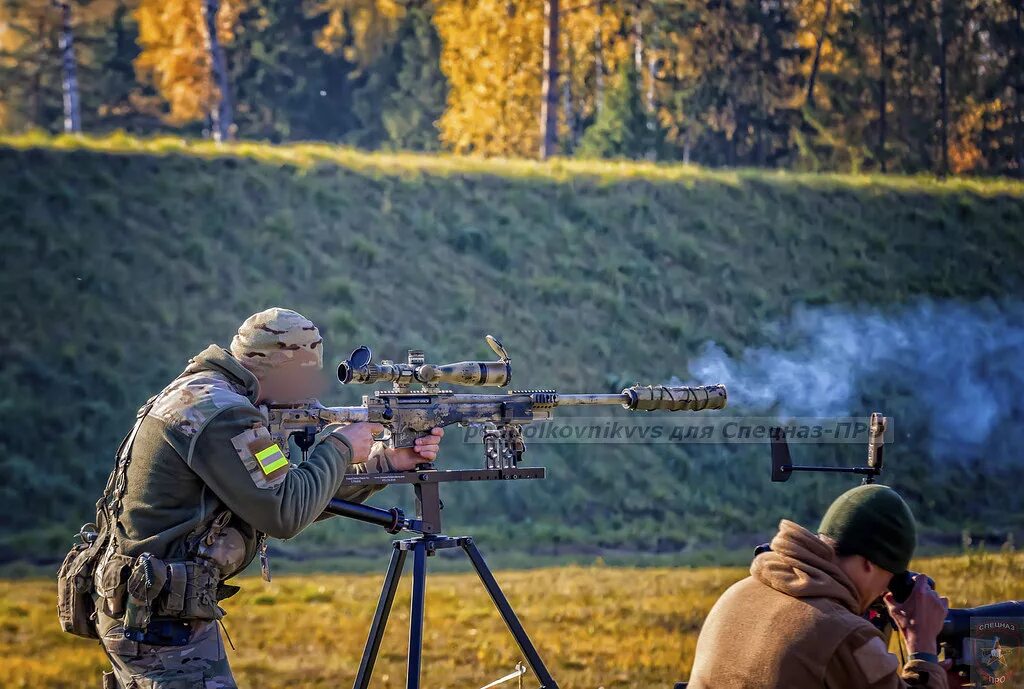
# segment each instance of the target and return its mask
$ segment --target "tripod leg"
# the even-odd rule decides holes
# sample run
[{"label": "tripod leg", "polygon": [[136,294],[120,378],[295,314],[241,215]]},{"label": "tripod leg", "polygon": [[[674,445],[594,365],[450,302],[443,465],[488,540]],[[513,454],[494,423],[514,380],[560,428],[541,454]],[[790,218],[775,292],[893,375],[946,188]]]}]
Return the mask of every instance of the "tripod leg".
[{"label": "tripod leg", "polygon": [[551,676],[489,568],[480,552],[471,538],[466,538],[461,544],[471,561],[477,573],[510,632],[514,638],[534,674],[541,683],[542,689],[558,689],[557,684]]},{"label": "tripod leg", "polygon": [[367,689],[377,657],[393,602],[401,577],[407,552],[396,547],[393,552],[392,557],[384,581],[381,593],[368,636],[354,685],[354,689]]},{"label": "tripod leg", "polygon": [[413,585],[411,598],[409,648],[407,676],[407,689],[419,689],[422,654],[423,624],[425,601],[426,569],[426,544],[421,540],[414,547]]}]

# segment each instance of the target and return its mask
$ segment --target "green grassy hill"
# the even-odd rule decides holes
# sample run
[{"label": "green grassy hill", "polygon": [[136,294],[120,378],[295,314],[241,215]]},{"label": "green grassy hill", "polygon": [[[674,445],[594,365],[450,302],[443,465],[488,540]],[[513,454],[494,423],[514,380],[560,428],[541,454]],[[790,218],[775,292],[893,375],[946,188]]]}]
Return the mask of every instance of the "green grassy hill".
[{"label": "green grassy hill", "polygon": [[[403,358],[405,348],[423,347],[434,362],[486,356],[483,334],[496,333],[512,353],[517,387],[552,386],[567,392],[619,390],[624,384],[691,378],[687,363],[710,340],[734,355],[751,346],[783,346],[788,334],[776,327],[798,304],[893,309],[925,298],[969,304],[1024,295],[1024,185],[1013,182],[894,177],[826,176],[612,163],[479,161],[456,158],[362,153],[318,145],[217,147],[177,140],[0,139],[0,294],[5,312],[0,347],[0,498],[4,505],[0,561],[48,561],[68,543],[68,530],[87,520],[133,410],[179,371],[191,355],[210,342],[227,343],[241,319],[272,304],[296,308],[322,325],[331,369],[356,344],[367,343],[384,357]],[[766,448],[759,445],[535,445],[529,463],[549,466],[549,480],[527,484],[460,487],[446,492],[451,531],[471,524],[491,551],[643,561],[648,556],[694,560],[750,544],[784,514],[809,521],[849,480],[805,477],[779,487],[768,482]],[[908,493],[936,543],[965,525],[1004,533],[1024,524],[1012,455],[986,466],[983,476],[933,461],[920,434],[913,391],[886,388],[885,376],[859,393],[859,412],[897,412],[909,434],[890,453],[887,481]],[[312,558],[374,553],[387,539],[369,526],[326,523],[277,550]],[[450,465],[477,466],[479,447],[463,444],[455,430],[444,452]],[[861,460],[862,446],[828,446],[813,458],[832,462]],[[328,402],[352,402],[367,390],[345,389]],[[378,504],[400,499],[385,492]]]}]

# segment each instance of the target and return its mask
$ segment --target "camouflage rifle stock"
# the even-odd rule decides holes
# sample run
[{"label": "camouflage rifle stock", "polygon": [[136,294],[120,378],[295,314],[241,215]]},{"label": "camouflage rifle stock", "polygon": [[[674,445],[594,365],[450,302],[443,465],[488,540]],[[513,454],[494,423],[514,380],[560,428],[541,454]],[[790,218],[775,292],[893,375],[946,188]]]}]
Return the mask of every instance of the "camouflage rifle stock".
[{"label": "camouflage rifle stock", "polygon": [[[386,427],[385,441],[393,448],[412,447],[416,438],[429,434],[433,427],[482,425],[487,468],[515,468],[526,449],[521,429],[524,424],[550,419],[556,407],[615,405],[637,411],[695,411],[724,408],[728,393],[723,385],[696,386],[634,385],[616,393],[562,394],[552,390],[514,390],[505,394],[462,393],[439,389],[439,383],[504,387],[511,381],[511,364],[506,351],[496,339],[488,335],[487,342],[500,358],[494,362],[471,361],[440,365],[425,364],[422,350],[410,350],[407,364],[383,361],[374,365],[369,347],[359,347],[339,366],[338,375],[342,383],[360,383],[393,382],[393,389],[364,396],[362,406],[326,407],[314,400],[296,405],[268,405],[266,411],[272,436],[285,448],[288,438],[295,434],[300,447],[308,446],[316,432],[328,424],[367,421],[379,423]],[[421,389],[411,390],[412,384],[419,384]]]}]

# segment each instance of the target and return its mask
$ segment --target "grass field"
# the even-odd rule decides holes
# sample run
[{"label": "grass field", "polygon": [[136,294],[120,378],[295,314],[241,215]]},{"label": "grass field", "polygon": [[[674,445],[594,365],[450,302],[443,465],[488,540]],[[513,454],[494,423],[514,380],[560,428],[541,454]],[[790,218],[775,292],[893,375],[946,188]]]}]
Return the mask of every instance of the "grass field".
[{"label": "grass field", "polygon": [[[636,569],[595,566],[499,572],[497,576],[562,689],[609,687],[668,687],[688,675],[700,623],[719,593],[746,573],[742,568]],[[268,585],[255,578],[244,582],[243,592],[227,602],[227,627],[238,650],[228,651],[240,685],[256,689],[344,687],[352,682],[380,585],[380,575],[281,576]],[[473,574],[438,574],[428,578],[423,685],[432,689],[478,687],[511,671],[520,656]],[[95,687],[106,662],[96,644],[60,633],[55,621],[53,582],[46,580],[0,581],[0,649],[5,667],[0,686],[16,689]],[[931,574],[956,608],[1024,596],[1024,553],[974,554],[919,560],[913,566]],[[408,580],[399,593],[378,666],[375,687],[403,687],[408,604]]]}]

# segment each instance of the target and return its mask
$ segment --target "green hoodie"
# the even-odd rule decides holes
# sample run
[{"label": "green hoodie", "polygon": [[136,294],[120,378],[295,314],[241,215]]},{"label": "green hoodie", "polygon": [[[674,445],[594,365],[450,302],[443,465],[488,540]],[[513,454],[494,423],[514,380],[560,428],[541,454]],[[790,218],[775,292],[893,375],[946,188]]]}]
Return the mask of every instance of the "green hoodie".
[{"label": "green hoodie", "polygon": [[[363,464],[351,465],[351,448],[325,441],[313,446],[304,462],[291,465],[283,479],[271,487],[258,487],[231,440],[266,423],[255,403],[259,393],[258,380],[225,349],[213,344],[191,360],[184,372],[159,394],[140,427],[131,450],[123,508],[116,525],[117,552],[132,557],[147,552],[165,560],[192,557],[196,540],[214,517],[226,509],[233,513],[232,526],[240,530],[246,543],[246,563],[255,556],[260,531],[274,538],[291,538],[317,518],[332,497],[339,493],[345,472],[364,472]],[[363,488],[344,492],[337,496],[361,501],[374,491]]]}]

